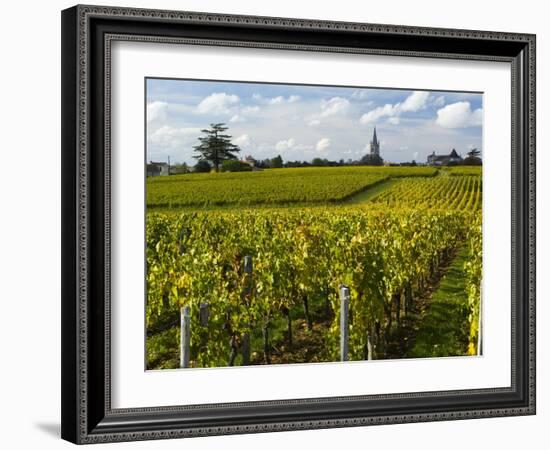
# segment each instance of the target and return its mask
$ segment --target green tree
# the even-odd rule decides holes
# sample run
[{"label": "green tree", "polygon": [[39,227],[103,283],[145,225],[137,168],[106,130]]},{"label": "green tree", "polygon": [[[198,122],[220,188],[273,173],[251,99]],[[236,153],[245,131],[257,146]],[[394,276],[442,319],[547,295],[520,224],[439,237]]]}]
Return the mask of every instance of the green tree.
[{"label": "green tree", "polygon": [[314,157],[311,163],[314,166],[327,166],[329,165],[329,161],[325,158],[325,159],[318,157],[315,158]]},{"label": "green tree", "polygon": [[278,156],[271,159],[270,163],[270,167],[273,168],[282,168],[283,166],[283,161],[281,156],[279,154]]},{"label": "green tree", "polygon": [[193,167],[194,172],[201,173],[207,173],[211,171],[211,167],[209,163],[205,160],[201,160],[197,162],[197,164]]},{"label": "green tree", "polygon": [[360,163],[364,165],[377,166],[382,166],[383,164],[383,159],[378,155],[369,153],[365,155],[361,158]]},{"label": "green tree", "polygon": [[212,165],[217,173],[221,165],[224,161],[237,159],[235,153],[240,151],[239,147],[231,143],[231,136],[225,133],[227,127],[222,123],[216,123],[210,124],[210,128],[201,130],[203,136],[199,137],[200,145],[194,146],[194,150],[199,154],[193,157],[201,161],[206,161]]},{"label": "green tree", "polygon": [[482,161],[480,157],[478,156],[482,153],[476,148],[475,148],[471,150],[466,154],[468,155],[462,162],[463,165],[475,165],[477,166],[482,165]]},{"label": "green tree", "polygon": [[222,163],[221,167],[221,171],[224,172],[239,172],[252,171],[252,167],[249,165],[243,162],[236,160],[226,160]]}]

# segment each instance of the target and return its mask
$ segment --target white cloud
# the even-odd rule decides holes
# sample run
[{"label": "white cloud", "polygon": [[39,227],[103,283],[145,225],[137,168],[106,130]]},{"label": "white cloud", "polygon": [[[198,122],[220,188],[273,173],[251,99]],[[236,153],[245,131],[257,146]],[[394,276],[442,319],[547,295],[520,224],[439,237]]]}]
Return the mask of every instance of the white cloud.
[{"label": "white cloud", "polygon": [[460,102],[452,103],[438,110],[437,115],[436,123],[442,127],[447,128],[462,128],[472,126],[478,126],[482,124],[482,118],[483,112],[481,108],[472,111],[470,102],[466,101],[462,101]]},{"label": "white cloud", "polygon": [[317,126],[326,120],[321,121],[321,119],[333,118],[338,116],[342,116],[346,114],[350,106],[350,103],[348,99],[340,97],[333,97],[328,100],[322,99],[320,105],[322,110],[313,114],[306,118],[308,126],[313,127]]},{"label": "white cloud", "polygon": [[251,140],[248,134],[244,134],[232,140],[232,142],[240,147],[249,147],[251,144]]},{"label": "white cloud", "polygon": [[342,114],[348,110],[350,102],[346,99],[341,97],[334,97],[327,101],[322,99],[321,106],[321,110],[320,117],[327,117]]},{"label": "white cloud", "polygon": [[435,106],[440,107],[444,105],[445,103],[445,97],[443,96],[438,96],[433,102],[433,103]]},{"label": "white cloud", "polygon": [[381,118],[388,117],[388,122],[395,125],[399,124],[400,120],[399,118],[402,113],[407,112],[416,112],[426,107],[430,94],[429,92],[421,91],[415,91],[407,97],[404,102],[393,104],[385,104],[384,106],[380,106],[362,115],[360,119],[360,124],[368,124],[376,122]]},{"label": "white cloud", "polygon": [[264,97],[261,95],[256,93],[252,95],[252,99],[258,102],[271,105],[277,105],[285,103],[294,103],[300,100],[302,98],[298,95],[291,95],[286,98],[283,96],[279,96],[271,98]]},{"label": "white cloud", "polygon": [[213,93],[207,97],[202,100],[199,104],[197,108],[200,113],[205,114],[209,113],[212,114],[227,114],[231,113],[230,108],[238,104],[240,100],[238,96],[230,94],[222,93]]},{"label": "white cloud", "polygon": [[410,95],[409,95],[405,101],[399,106],[400,111],[405,112],[415,112],[425,108],[427,101],[429,97],[430,93],[425,91],[415,91]]},{"label": "white cloud", "polygon": [[201,128],[177,128],[169,126],[160,127],[148,136],[148,142],[158,146],[163,149],[177,149],[184,146],[194,145],[201,132]]},{"label": "white cloud", "polygon": [[360,119],[360,124],[367,124],[375,122],[379,119],[383,117],[391,117],[397,114],[397,106],[390,104],[385,104],[384,106],[380,106],[362,115]]},{"label": "white cloud", "polygon": [[[239,105],[231,108],[231,112],[235,112],[229,120],[230,123],[238,123],[247,121],[247,117],[252,116],[259,113],[261,107],[257,106],[246,106],[242,107],[239,103]],[[229,110],[226,112],[230,112]]]},{"label": "white cloud", "polygon": [[156,120],[165,120],[167,115],[167,111],[168,103],[160,101],[154,101],[147,104],[147,123],[152,122]]},{"label": "white cloud", "polygon": [[294,139],[292,138],[288,138],[290,139],[280,141],[276,143],[275,148],[277,151],[281,151],[281,152],[289,149],[293,147],[296,143]]},{"label": "white cloud", "polygon": [[369,94],[368,91],[364,90],[355,90],[357,91],[353,91],[352,96],[354,98],[363,100],[364,99],[368,98]]},{"label": "white cloud", "polygon": [[243,117],[238,114],[234,114],[229,120],[230,123],[244,122],[246,120]]},{"label": "white cloud", "polygon": [[400,121],[399,117],[395,116],[396,117],[390,117],[388,120],[388,122],[394,125],[398,125],[400,122]]},{"label": "white cloud", "polygon": [[285,99],[281,96],[278,96],[268,100],[268,103],[272,105],[279,104],[283,103]]},{"label": "white cloud", "polygon": [[258,106],[247,106],[243,108],[241,112],[244,114],[251,114],[256,113],[260,111],[260,107]]},{"label": "white cloud", "polygon": [[316,150],[319,152],[323,152],[329,148],[331,143],[329,138],[323,138],[319,140],[316,145]]}]

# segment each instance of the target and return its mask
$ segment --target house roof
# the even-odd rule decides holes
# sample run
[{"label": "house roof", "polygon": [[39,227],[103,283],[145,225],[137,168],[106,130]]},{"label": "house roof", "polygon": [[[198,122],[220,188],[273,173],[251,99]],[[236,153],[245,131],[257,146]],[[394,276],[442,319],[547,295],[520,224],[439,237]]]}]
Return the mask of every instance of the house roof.
[{"label": "house roof", "polygon": [[435,151],[430,155],[428,157],[435,160],[441,160],[449,158],[460,158],[460,154],[459,156],[455,149],[452,149],[451,153],[447,155],[437,155],[436,156]]}]

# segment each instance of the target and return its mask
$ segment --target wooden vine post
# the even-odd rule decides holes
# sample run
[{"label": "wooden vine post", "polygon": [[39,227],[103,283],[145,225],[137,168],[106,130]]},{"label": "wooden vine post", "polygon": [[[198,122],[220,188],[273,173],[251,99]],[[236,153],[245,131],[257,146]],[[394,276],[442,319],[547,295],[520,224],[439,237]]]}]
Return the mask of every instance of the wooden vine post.
[{"label": "wooden vine post", "polygon": [[[251,280],[250,280],[253,270],[253,261],[252,256],[248,255],[244,257],[244,261],[243,265],[245,274],[248,274],[248,281],[245,287],[245,295],[250,295],[251,291]],[[242,339],[242,365],[250,365],[250,336],[248,332],[243,334]]]},{"label": "wooden vine post", "polygon": [[190,318],[190,306],[185,306],[180,309],[180,331],[181,329],[180,338],[180,368],[188,368],[190,359]]},{"label": "wooden vine post", "polygon": [[349,345],[349,331],[348,326],[349,312],[350,290],[348,286],[342,285],[340,287],[340,361],[348,361]]}]

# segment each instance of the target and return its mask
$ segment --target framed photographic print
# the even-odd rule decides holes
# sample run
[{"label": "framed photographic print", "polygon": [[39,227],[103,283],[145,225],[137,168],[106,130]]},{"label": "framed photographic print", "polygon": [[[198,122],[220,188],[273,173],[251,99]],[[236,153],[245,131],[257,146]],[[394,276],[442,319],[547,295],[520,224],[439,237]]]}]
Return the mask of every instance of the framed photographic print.
[{"label": "framed photographic print", "polygon": [[88,443],[535,414],[535,35],[91,6],[76,6],[62,12],[62,227],[62,437],[76,443]]}]

